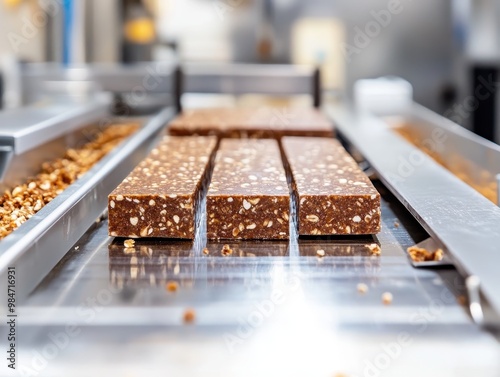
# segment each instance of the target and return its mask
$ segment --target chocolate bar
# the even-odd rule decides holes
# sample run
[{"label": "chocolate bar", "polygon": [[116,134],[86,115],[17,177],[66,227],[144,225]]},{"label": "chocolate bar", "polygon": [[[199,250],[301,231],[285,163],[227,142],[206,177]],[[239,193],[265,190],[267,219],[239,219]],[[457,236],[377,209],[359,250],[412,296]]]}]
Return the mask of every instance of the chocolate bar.
[{"label": "chocolate bar", "polygon": [[296,201],[298,216],[298,229],[299,235],[365,234],[374,234],[380,232],[380,195],[364,173],[336,139],[321,138],[285,137],[281,141],[288,168],[292,175],[294,196]]},{"label": "chocolate bar", "polygon": [[217,154],[212,178],[207,195],[207,234],[209,239],[287,239],[289,235],[289,221],[290,199],[286,177],[277,141],[270,139],[224,139],[221,143]]},{"label": "chocolate bar", "polygon": [[130,174],[108,197],[109,225],[108,231],[111,236],[129,237],[133,238],[146,237],[183,238],[193,239],[195,234],[195,226],[199,216],[198,209],[201,197],[206,189],[211,168],[212,156],[218,140],[214,137],[183,137],[165,136],[158,145]]},{"label": "chocolate bar", "polygon": [[265,108],[255,109],[243,108],[211,108],[205,109],[187,110],[169,124],[168,132],[172,135],[215,135],[226,138],[280,138],[284,136],[301,136],[330,137],[334,136],[333,126],[321,112],[312,108]]}]

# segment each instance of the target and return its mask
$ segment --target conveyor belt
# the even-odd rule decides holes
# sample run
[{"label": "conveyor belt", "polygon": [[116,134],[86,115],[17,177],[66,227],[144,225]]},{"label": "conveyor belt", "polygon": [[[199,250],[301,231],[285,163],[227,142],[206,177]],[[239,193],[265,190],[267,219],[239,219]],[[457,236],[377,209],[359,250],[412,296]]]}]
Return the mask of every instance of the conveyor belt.
[{"label": "conveyor belt", "polygon": [[[143,371],[142,361],[146,360],[154,366],[147,375],[232,375],[237,372],[249,375],[276,373],[280,375],[334,375],[341,372],[356,376],[364,375],[367,364],[376,362],[387,346],[408,335],[409,341],[400,347],[397,358],[391,360],[384,376],[461,375],[481,365],[481,376],[494,376],[500,369],[497,340],[473,324],[466,308],[458,303],[457,298],[464,294],[464,281],[454,269],[423,270],[411,268],[404,249],[427,237],[426,233],[386,189],[378,186],[383,195],[382,208],[383,230],[377,238],[382,247],[382,257],[370,256],[364,245],[374,241],[372,237],[351,237],[334,241],[317,239],[293,240],[289,243],[243,242],[231,245],[235,251],[231,257],[222,257],[218,251],[223,244],[209,244],[211,255],[200,253],[206,242],[200,232],[195,242],[138,240],[135,254],[124,254],[123,239],[108,238],[106,220],[93,226],[47,277],[20,310],[23,325],[20,360],[26,360],[36,350],[41,350],[53,341],[48,335],[63,332],[67,323],[76,326],[78,333],[43,370],[52,376],[84,376],[94,373],[112,375],[140,375]],[[187,307],[196,311],[195,325],[183,325],[182,316]],[[380,295],[385,291],[393,293],[393,305],[383,306]],[[170,279],[179,283],[177,293],[166,292],[164,285]],[[363,295],[357,292],[358,283],[366,283],[369,291]],[[319,260],[315,253],[320,247],[327,255]],[[434,361],[420,366],[421,358]]]}]

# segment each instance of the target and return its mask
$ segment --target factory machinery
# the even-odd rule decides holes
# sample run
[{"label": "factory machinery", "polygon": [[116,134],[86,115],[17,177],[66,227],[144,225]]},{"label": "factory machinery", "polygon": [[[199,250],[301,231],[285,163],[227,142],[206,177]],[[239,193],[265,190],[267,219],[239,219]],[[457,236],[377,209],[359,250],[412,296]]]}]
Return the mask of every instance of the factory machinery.
[{"label": "factory machinery", "polygon": [[[332,375],[339,373],[355,376],[471,375],[496,376],[500,373],[498,337],[500,303],[500,210],[497,206],[497,175],[500,171],[500,147],[477,136],[437,114],[415,103],[399,111],[374,115],[338,99],[321,98],[318,71],[307,67],[242,65],[214,66],[196,65],[147,65],[124,68],[100,66],[64,69],[49,65],[27,65],[21,69],[23,94],[35,102],[32,106],[0,112],[0,145],[2,189],[13,187],[20,179],[35,175],[41,162],[58,157],[67,149],[83,143],[90,133],[116,122],[136,122],[140,128],[0,243],[0,291],[5,295],[9,267],[15,267],[18,323],[18,365],[39,375],[63,376],[114,375],[231,375],[235,374]],[[377,236],[298,238],[292,226],[290,241],[245,241],[229,243],[235,253],[226,257],[217,252],[224,242],[206,241],[203,218],[194,241],[150,239],[137,241],[133,250],[107,235],[107,196],[153,147],[180,108],[182,93],[200,93],[288,95],[309,94],[335,125],[339,138],[369,175],[382,196],[382,231]],[[442,260],[414,262],[407,254],[407,248],[421,243],[444,250]],[[375,243],[381,245],[381,256],[373,255],[365,245]],[[194,324],[186,324],[182,316],[189,309],[195,317]],[[168,281],[177,283],[175,291],[164,288]],[[207,246],[212,252],[207,255],[201,251]],[[144,96],[138,90],[149,85]]]}]

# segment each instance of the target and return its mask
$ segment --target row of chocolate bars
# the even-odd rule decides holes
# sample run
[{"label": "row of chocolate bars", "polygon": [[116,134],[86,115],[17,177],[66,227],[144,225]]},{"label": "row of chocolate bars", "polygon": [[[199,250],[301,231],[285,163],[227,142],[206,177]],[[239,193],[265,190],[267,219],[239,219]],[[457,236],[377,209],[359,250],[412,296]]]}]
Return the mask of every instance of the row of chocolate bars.
[{"label": "row of chocolate bars", "polygon": [[[333,126],[322,113],[314,109],[265,109],[235,109],[203,109],[187,111],[175,119],[167,129],[168,133],[152,151],[109,196],[109,235],[117,237],[156,237],[194,239],[197,225],[201,213],[206,213],[207,235],[208,239],[289,239],[292,207],[299,235],[347,235],[374,234],[380,232],[380,195],[358,165],[335,138]],[[206,195],[206,208],[200,208]]]}]

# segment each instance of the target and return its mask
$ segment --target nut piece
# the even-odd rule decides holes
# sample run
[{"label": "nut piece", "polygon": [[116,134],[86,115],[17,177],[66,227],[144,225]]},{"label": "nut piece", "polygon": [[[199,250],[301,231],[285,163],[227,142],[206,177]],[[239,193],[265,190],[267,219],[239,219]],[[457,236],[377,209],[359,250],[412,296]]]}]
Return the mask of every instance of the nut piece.
[{"label": "nut piece", "polygon": [[443,258],[444,254],[442,249],[438,248],[434,252],[430,252],[424,248],[420,248],[416,246],[412,246],[407,249],[409,255],[414,262],[418,262],[441,261]]},{"label": "nut piece", "polygon": [[366,294],[368,291],[368,287],[367,285],[363,283],[360,283],[357,285],[357,289],[358,293],[362,294]]},{"label": "nut piece", "polygon": [[393,299],[393,295],[390,292],[386,292],[382,294],[382,303],[385,305],[390,305],[392,303]]},{"label": "nut piece", "polygon": [[318,249],[316,252],[317,256],[321,258],[325,256],[325,251],[322,249]]},{"label": "nut piece", "polygon": [[373,243],[369,245],[365,245],[365,247],[369,249],[371,251],[372,255],[378,256],[381,255],[381,249],[379,245],[375,243]]},{"label": "nut piece", "polygon": [[208,248],[205,247],[202,251],[204,255],[209,255],[210,252]]},{"label": "nut piece", "polygon": [[319,217],[316,215],[311,214],[306,216],[307,221],[311,222],[315,222],[314,223],[319,221]]},{"label": "nut piece", "polygon": [[243,206],[245,210],[247,210],[251,208],[251,204],[246,200],[244,198],[243,202]]},{"label": "nut piece", "polygon": [[186,309],[183,315],[183,320],[185,324],[191,324],[195,321],[196,315],[194,309],[189,308],[187,309]]},{"label": "nut piece", "polygon": [[233,251],[228,244],[224,244],[222,250],[221,249],[221,254],[224,256],[228,256],[232,254],[233,252]]},{"label": "nut piece", "polygon": [[124,241],[124,245],[126,248],[130,248],[134,247],[135,243],[135,240],[131,239],[127,239]]},{"label": "nut piece", "polygon": [[165,286],[165,287],[168,292],[176,292],[178,289],[178,283],[175,281],[168,281]]}]

